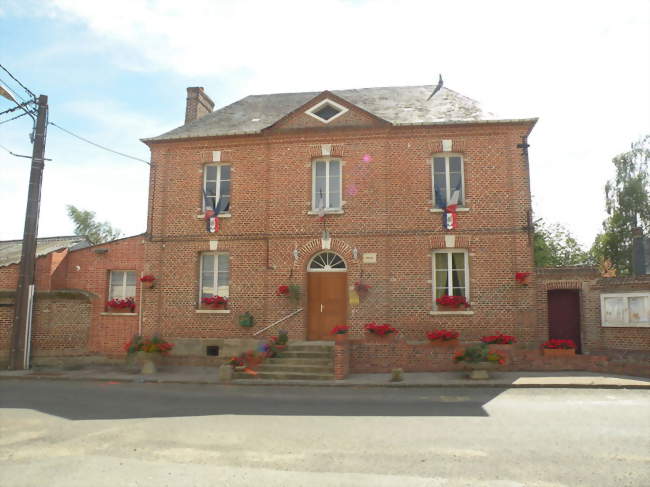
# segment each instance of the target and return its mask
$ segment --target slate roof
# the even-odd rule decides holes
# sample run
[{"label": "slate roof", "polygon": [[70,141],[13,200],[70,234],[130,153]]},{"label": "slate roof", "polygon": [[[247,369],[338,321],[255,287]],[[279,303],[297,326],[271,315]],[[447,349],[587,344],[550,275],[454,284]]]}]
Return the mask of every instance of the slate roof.
[{"label": "slate roof", "polygon": [[[394,125],[414,125],[500,121],[506,120],[483,110],[478,102],[444,87],[427,101],[434,88],[432,85],[419,86],[368,88],[332,91],[333,94]],[[141,140],[150,141],[259,133],[279,120],[317,96],[323,92],[305,92],[248,96],[232,104],[215,111],[199,119],[158,136]]]},{"label": "slate roof", "polygon": [[[37,238],[37,248],[36,253],[38,257],[46,255],[52,252],[66,248],[73,250],[90,246],[90,243],[85,236],[63,236],[59,237]],[[22,249],[22,240],[13,240],[9,241],[0,241],[0,267],[6,266],[19,263],[21,259]]]}]

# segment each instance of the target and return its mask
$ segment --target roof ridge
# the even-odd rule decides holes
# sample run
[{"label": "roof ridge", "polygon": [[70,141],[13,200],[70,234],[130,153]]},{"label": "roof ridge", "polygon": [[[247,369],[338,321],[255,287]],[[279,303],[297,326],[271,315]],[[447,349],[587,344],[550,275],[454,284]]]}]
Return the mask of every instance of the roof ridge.
[{"label": "roof ridge", "polygon": [[[43,237],[37,237],[37,241],[62,240],[60,239],[72,239],[76,238],[83,239],[87,239],[87,236],[83,235],[71,235],[69,236],[65,236]],[[0,240],[0,244],[1,243],[22,242],[23,241],[22,237],[21,239],[4,240]]]}]

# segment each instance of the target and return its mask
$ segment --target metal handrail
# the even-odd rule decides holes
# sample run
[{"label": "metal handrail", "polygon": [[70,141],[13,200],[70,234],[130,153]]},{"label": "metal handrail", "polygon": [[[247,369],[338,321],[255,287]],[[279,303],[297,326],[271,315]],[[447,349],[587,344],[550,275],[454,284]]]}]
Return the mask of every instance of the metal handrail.
[{"label": "metal handrail", "polygon": [[291,317],[297,314],[302,311],[303,311],[304,308],[299,308],[286,316],[282,318],[262,329],[253,334],[253,336],[256,336],[261,333]]}]

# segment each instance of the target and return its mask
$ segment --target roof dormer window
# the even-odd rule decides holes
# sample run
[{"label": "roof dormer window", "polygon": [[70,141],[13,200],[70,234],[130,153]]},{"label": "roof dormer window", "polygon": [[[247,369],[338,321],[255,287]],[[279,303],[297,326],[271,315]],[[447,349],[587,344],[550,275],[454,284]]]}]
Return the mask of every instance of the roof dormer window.
[{"label": "roof dormer window", "polygon": [[306,113],[324,123],[328,123],[347,112],[349,110],[341,105],[328,99],[325,99],[305,112]]}]

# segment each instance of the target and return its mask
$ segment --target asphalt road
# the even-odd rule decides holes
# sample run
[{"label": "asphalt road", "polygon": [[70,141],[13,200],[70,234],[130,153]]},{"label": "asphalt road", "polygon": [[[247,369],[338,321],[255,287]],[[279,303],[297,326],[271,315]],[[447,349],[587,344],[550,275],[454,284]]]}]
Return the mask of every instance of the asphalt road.
[{"label": "asphalt road", "polygon": [[419,388],[392,389],[370,388],[215,386],[94,382],[0,380],[0,487],[29,486],[317,486],[508,486],[650,486],[650,390]]}]

